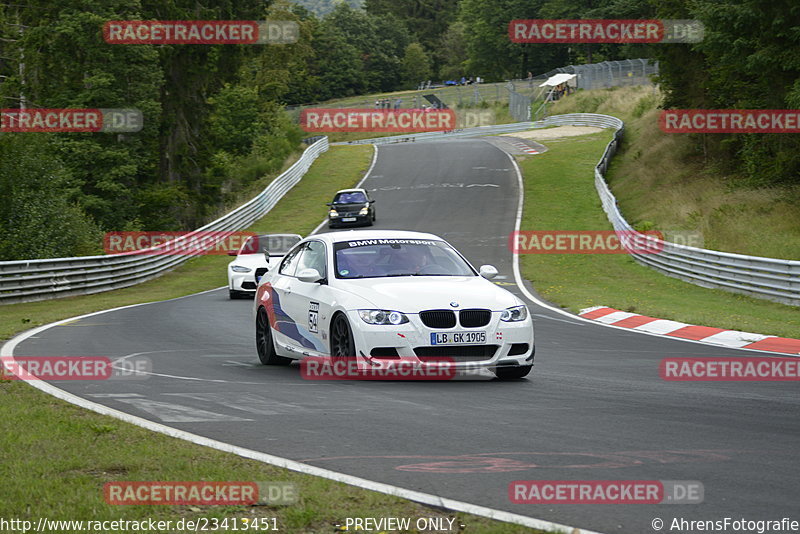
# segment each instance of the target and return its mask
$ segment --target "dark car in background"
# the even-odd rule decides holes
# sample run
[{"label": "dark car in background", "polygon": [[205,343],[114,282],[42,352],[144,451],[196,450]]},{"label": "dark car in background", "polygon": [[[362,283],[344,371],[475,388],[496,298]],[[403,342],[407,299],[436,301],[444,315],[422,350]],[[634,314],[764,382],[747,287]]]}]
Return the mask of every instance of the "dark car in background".
[{"label": "dark car in background", "polygon": [[376,218],[375,209],[374,205],[375,201],[371,199],[365,189],[355,188],[357,189],[347,189],[338,191],[331,203],[326,203],[329,207],[328,220],[328,226],[331,228],[352,225],[366,225],[370,226],[375,222]]}]

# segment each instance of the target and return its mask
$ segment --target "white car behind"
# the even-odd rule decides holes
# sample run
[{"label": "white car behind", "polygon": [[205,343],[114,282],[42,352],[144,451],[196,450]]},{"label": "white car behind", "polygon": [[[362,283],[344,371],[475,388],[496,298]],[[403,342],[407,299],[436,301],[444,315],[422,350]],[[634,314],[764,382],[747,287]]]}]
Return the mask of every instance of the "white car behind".
[{"label": "white car behind", "polygon": [[229,299],[248,298],[255,294],[259,278],[285,255],[285,253],[303,238],[297,234],[266,234],[252,236],[247,239],[238,250],[231,251],[227,254],[236,257],[228,265],[227,270],[229,294]]}]

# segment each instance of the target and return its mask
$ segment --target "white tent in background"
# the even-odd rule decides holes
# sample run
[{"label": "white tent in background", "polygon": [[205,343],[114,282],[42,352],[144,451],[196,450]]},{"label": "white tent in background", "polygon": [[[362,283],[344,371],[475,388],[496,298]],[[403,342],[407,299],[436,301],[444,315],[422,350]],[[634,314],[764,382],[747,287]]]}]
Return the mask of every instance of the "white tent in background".
[{"label": "white tent in background", "polygon": [[542,103],[539,109],[536,111],[535,116],[538,118],[543,109],[546,113],[546,103],[554,101],[554,93],[559,85],[566,84],[568,85],[570,90],[576,90],[576,74],[559,73],[550,77],[544,82],[539,85],[540,88],[546,88],[541,90],[537,96],[537,100],[542,97],[543,93],[546,93],[542,99]]},{"label": "white tent in background", "polygon": [[557,86],[575,78],[578,75],[574,74],[559,73],[550,77],[546,81],[539,85],[539,87],[544,87],[548,86],[553,87]]}]

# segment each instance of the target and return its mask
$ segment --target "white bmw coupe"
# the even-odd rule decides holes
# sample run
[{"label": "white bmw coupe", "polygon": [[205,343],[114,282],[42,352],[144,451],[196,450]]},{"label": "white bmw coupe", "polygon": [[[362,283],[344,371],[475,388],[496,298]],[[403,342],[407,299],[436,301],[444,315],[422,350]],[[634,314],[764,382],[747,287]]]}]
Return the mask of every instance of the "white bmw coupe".
[{"label": "white bmw coupe", "polygon": [[476,270],[460,253],[440,237],[431,234],[405,231],[357,230],[313,235],[304,239],[288,252],[279,265],[264,275],[257,289],[255,301],[256,345],[260,362],[269,365],[286,365],[305,356],[357,358],[365,368],[388,367],[394,362],[411,360],[421,365],[446,358],[457,368],[489,368],[500,378],[522,378],[531,371],[535,352],[533,324],[526,305],[513,294],[488,280],[498,273],[494,267],[485,265]]}]

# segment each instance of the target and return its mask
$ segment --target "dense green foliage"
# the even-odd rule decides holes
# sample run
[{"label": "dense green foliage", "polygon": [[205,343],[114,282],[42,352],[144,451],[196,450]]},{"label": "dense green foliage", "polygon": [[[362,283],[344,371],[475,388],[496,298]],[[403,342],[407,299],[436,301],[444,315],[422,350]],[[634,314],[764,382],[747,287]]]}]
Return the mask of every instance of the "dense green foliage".
[{"label": "dense green foliage", "polygon": [[[745,109],[800,109],[800,4],[794,0],[674,0],[659,6],[658,15],[665,18],[696,18],[702,20],[706,28],[704,42],[691,45],[676,45],[660,47],[654,51],[661,64],[660,82],[667,94],[665,107],[678,108]],[[800,138],[792,134],[709,134],[696,137],[697,153],[724,170],[744,177],[747,185],[800,184]]]},{"label": "dense green foliage", "polygon": [[[57,206],[44,198],[56,199],[75,230],[75,239],[62,239],[58,246],[0,246],[0,259],[79,253],[96,249],[97,232],[116,230],[170,230],[195,228],[233,203],[262,176],[278,170],[298,147],[303,134],[283,113],[283,107],[357,95],[415,88],[420,82],[479,77],[490,82],[539,74],[564,65],[636,57],[658,57],[667,107],[795,109],[800,103],[800,5],[791,0],[347,0],[210,0],[201,4],[187,0],[31,0],[26,3],[0,3],[0,95],[5,107],[44,107],[138,108],[145,114],[144,130],[134,134],[5,134],[0,141],[4,210],[31,211],[31,219],[11,211],[0,222],[0,235],[9,240],[28,223],[30,242],[46,242],[49,225],[32,224]],[[655,18],[700,18],[708,29],[703,43],[658,45],[520,44],[509,42],[508,21],[520,18]],[[108,45],[102,38],[101,27],[107,20],[262,20],[297,20],[300,40],[291,45]],[[795,135],[698,135],[698,155],[756,183],[797,182],[800,171],[800,142]],[[36,171],[51,177],[40,206],[29,199],[42,182],[32,179],[16,188],[8,185]],[[34,164],[45,159],[53,165],[42,170]]]}]

